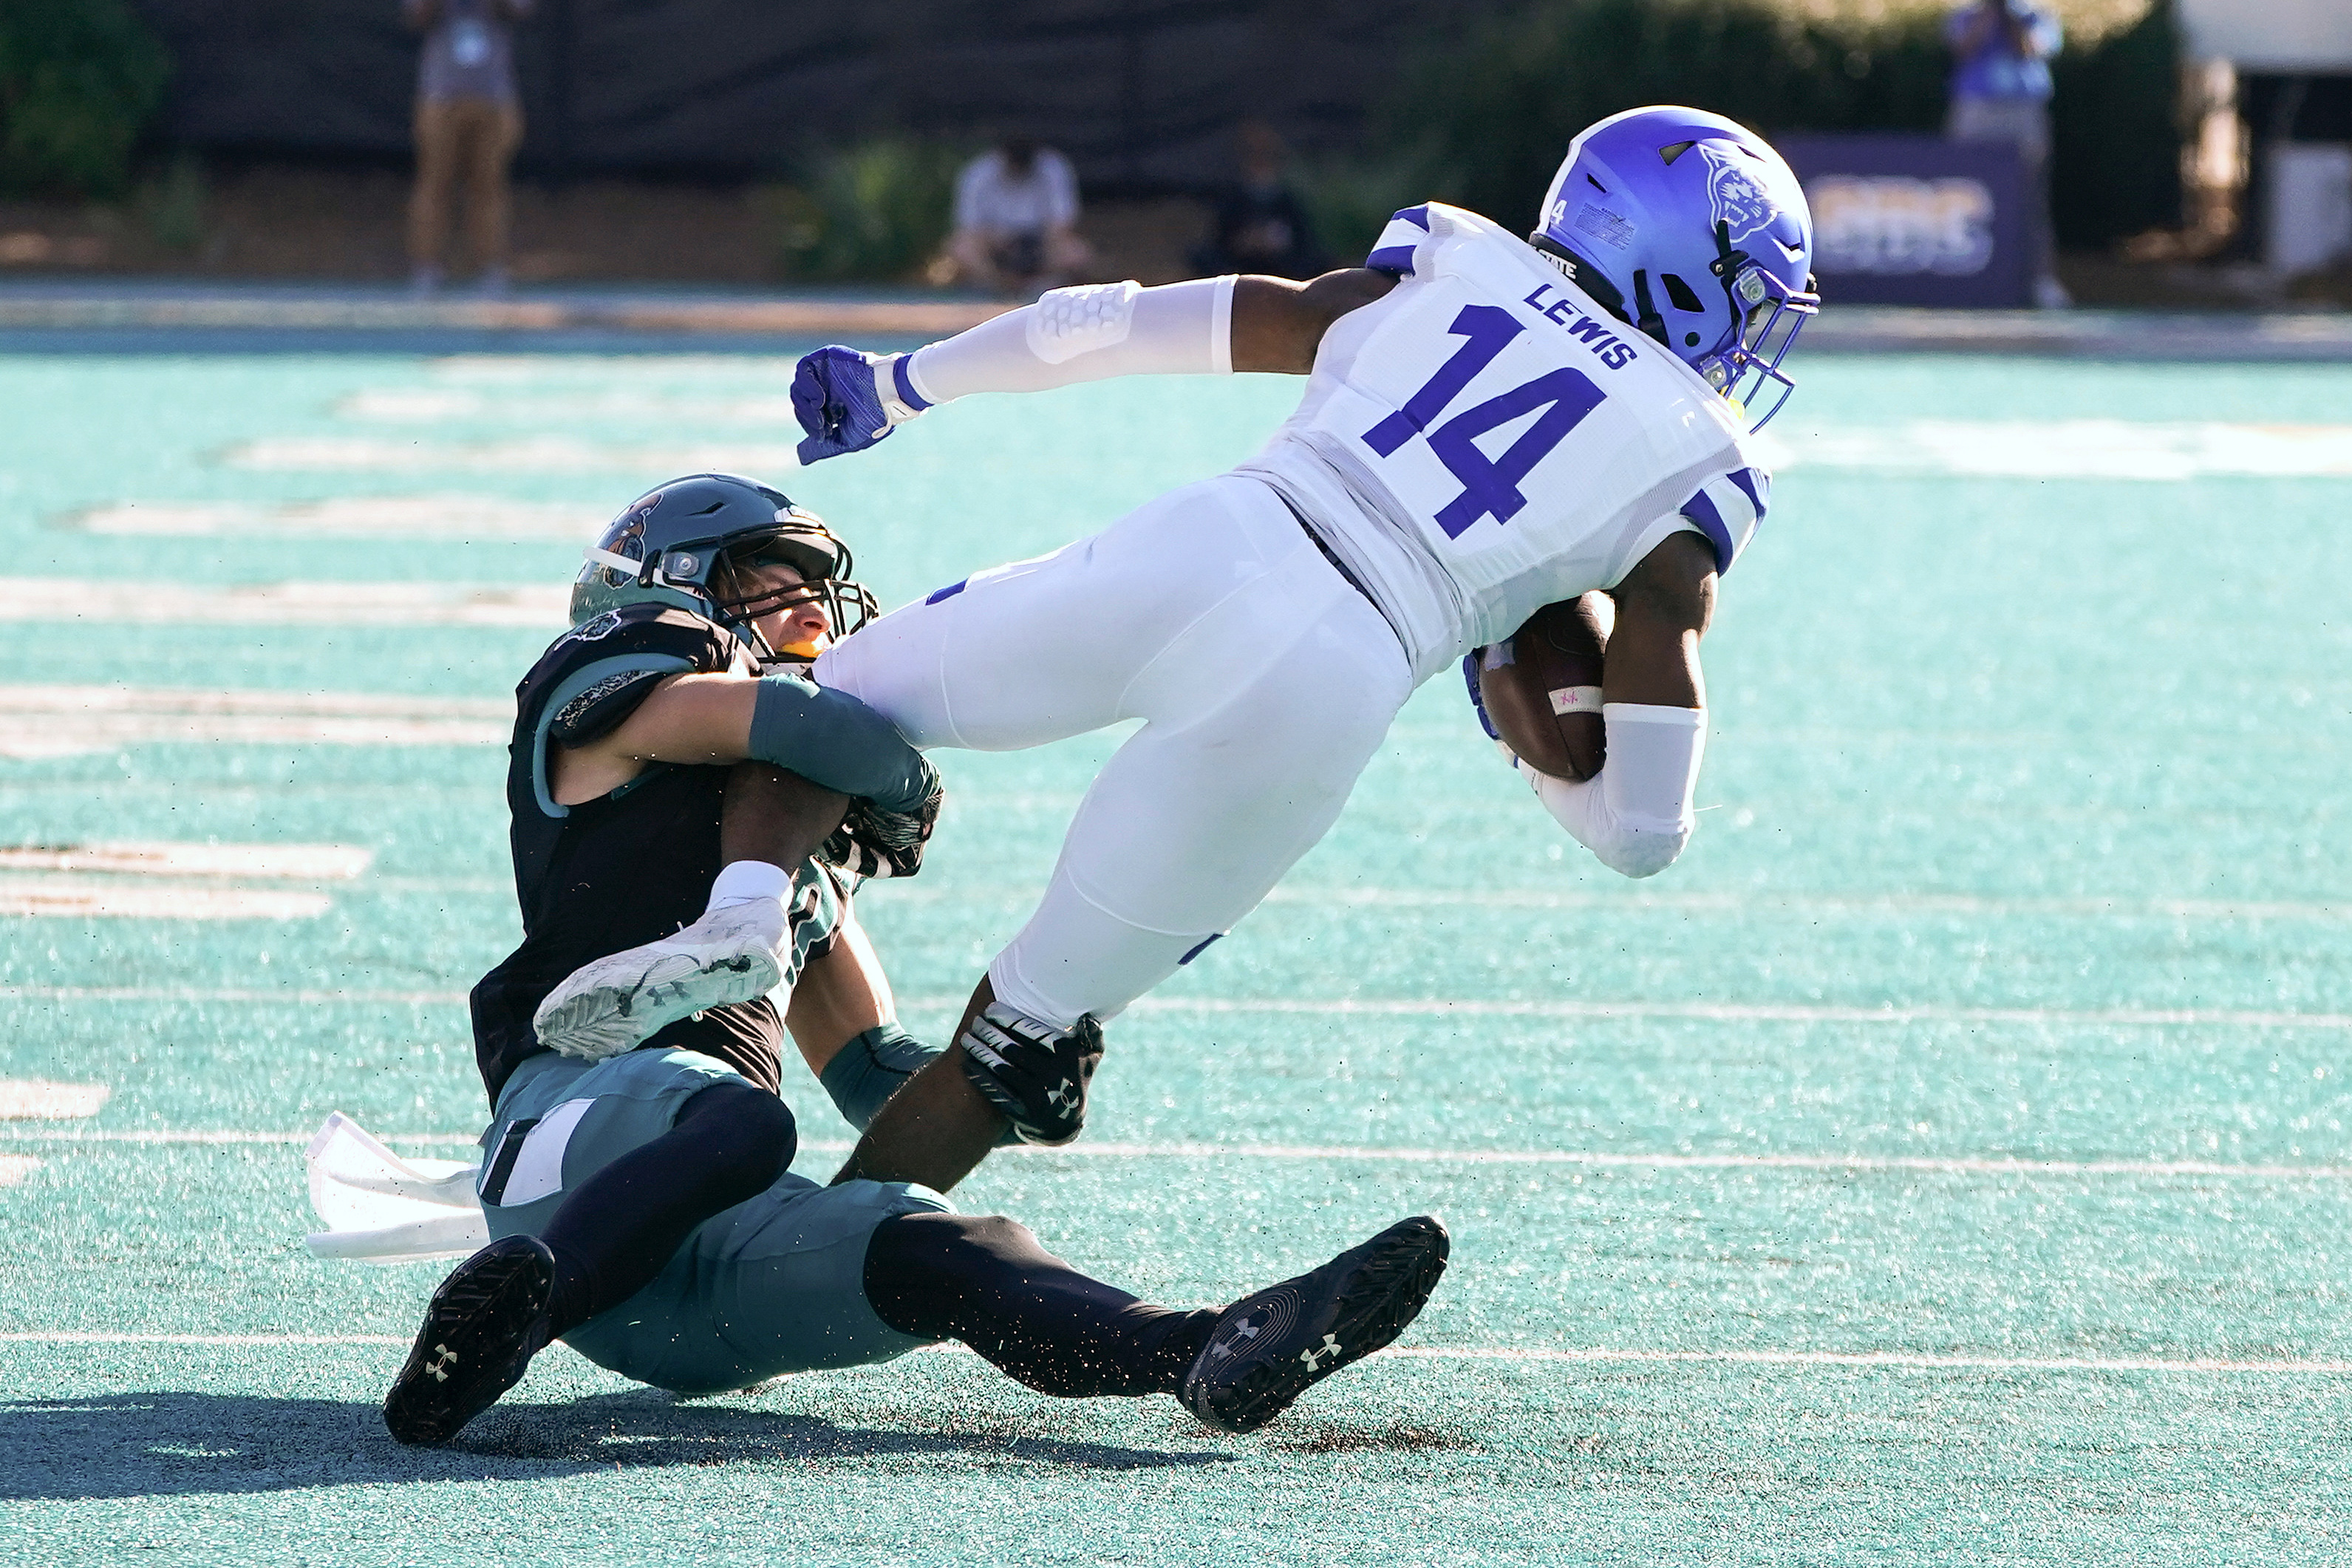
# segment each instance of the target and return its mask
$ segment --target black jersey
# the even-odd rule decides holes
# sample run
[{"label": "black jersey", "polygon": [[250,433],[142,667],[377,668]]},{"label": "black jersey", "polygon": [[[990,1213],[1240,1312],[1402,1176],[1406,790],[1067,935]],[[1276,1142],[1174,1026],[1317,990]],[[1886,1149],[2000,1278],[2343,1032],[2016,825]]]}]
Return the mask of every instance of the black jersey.
[{"label": "black jersey", "polygon": [[[519,686],[507,790],[516,885],[525,935],[521,945],[474,986],[470,999],[478,1065],[492,1104],[515,1068],[540,1049],[531,1017],[549,992],[583,963],[672,934],[701,915],[721,861],[719,826],[726,767],[655,764],[611,795],[567,808],[553,802],[545,784],[549,745],[581,744],[615,729],[670,673],[757,671],[748,649],[727,630],[682,610],[645,605],[598,616],[553,643]],[[780,1088],[782,1026],[774,1004],[765,999],[712,1009],[667,1026],[638,1048],[681,1047],[713,1056],[771,1091]],[[846,887],[837,874],[811,862],[796,874],[795,946],[813,956],[829,945]],[[803,930],[803,909],[823,930]]]}]

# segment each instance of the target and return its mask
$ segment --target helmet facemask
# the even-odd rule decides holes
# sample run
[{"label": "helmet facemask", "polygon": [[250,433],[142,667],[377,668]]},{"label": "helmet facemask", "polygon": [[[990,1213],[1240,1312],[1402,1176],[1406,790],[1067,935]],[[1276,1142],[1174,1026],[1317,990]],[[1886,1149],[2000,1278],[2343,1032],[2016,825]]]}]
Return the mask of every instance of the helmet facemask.
[{"label": "helmet facemask", "polygon": [[[810,662],[820,650],[813,644],[789,644],[781,648],[770,646],[756,623],[772,615],[812,604],[822,606],[830,625],[830,640],[837,642],[862,628],[878,614],[878,603],[868,589],[847,576],[854,564],[848,547],[810,517],[812,527],[760,538],[729,542],[719,552],[709,579],[715,616],[753,647],[762,664]],[[764,586],[755,574],[761,567],[786,566],[802,574],[800,583]]]},{"label": "helmet facemask", "polygon": [[[572,614],[575,626],[600,613],[635,603],[669,604],[725,627],[749,647],[760,665],[807,664],[822,650],[815,643],[774,647],[758,627],[758,620],[801,605],[822,604],[835,641],[857,631],[879,612],[874,595],[847,576],[853,563],[849,550],[818,518],[793,504],[781,493],[735,475],[699,475],[671,482],[632,503],[586,552],[587,563],[574,585]],[[802,577],[797,583],[771,587],[756,574],[760,567],[789,566]],[[693,525],[707,517],[713,531],[700,532]],[[748,493],[730,500],[729,488]],[[741,503],[755,498],[756,512]]]},{"label": "helmet facemask", "polygon": [[1806,289],[1791,291],[1780,279],[1729,244],[1727,223],[1717,225],[1717,258],[1710,268],[1724,289],[1731,308],[1733,325],[1695,367],[1713,387],[1752,420],[1748,428],[1758,431],[1780,410],[1794,389],[1794,382],[1779,368],[1805,321],[1819,311],[1820,299],[1809,276]]}]

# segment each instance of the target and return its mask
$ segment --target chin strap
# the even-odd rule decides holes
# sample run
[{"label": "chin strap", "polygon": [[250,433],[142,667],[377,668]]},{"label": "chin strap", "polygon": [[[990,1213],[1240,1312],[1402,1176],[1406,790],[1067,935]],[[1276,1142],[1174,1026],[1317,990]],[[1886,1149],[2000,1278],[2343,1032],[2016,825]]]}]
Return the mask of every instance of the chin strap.
[{"label": "chin strap", "polygon": [[1646,271],[1638,268],[1634,273],[1634,290],[1637,313],[1634,323],[1637,330],[1669,346],[1665,327],[1662,318],[1655,310],[1650,291]]}]

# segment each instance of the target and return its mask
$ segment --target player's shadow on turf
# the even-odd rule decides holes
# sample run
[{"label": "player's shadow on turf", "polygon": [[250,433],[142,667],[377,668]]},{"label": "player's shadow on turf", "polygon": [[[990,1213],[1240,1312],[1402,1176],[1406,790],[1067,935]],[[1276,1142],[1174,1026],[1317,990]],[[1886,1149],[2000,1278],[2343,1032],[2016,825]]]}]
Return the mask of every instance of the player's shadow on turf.
[{"label": "player's shadow on turf", "polygon": [[268,1491],[333,1485],[446,1479],[529,1479],[650,1465],[825,1461],[963,1453],[992,1465],[1011,1461],[1077,1468],[1129,1469],[1229,1463],[1235,1456],[1211,1450],[1176,1451],[1046,1439],[1009,1432],[902,1431],[846,1427],[812,1416],[677,1401],[647,1390],[593,1397],[561,1405],[505,1406],[488,1412],[447,1449],[407,1449],[390,1440],[374,1403],[165,1392],[128,1393],[79,1399],[0,1402],[0,1501]]}]

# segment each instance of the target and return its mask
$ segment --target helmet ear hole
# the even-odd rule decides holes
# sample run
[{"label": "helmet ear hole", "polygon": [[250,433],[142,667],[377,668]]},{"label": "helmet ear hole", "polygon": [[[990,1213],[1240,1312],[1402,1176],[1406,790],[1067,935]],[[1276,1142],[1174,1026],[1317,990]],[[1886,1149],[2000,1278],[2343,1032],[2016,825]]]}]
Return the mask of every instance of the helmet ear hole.
[{"label": "helmet ear hole", "polygon": [[1705,307],[1695,291],[1677,274],[1668,273],[1663,275],[1661,280],[1671,301],[1677,310],[1691,313],[1704,313]]}]

